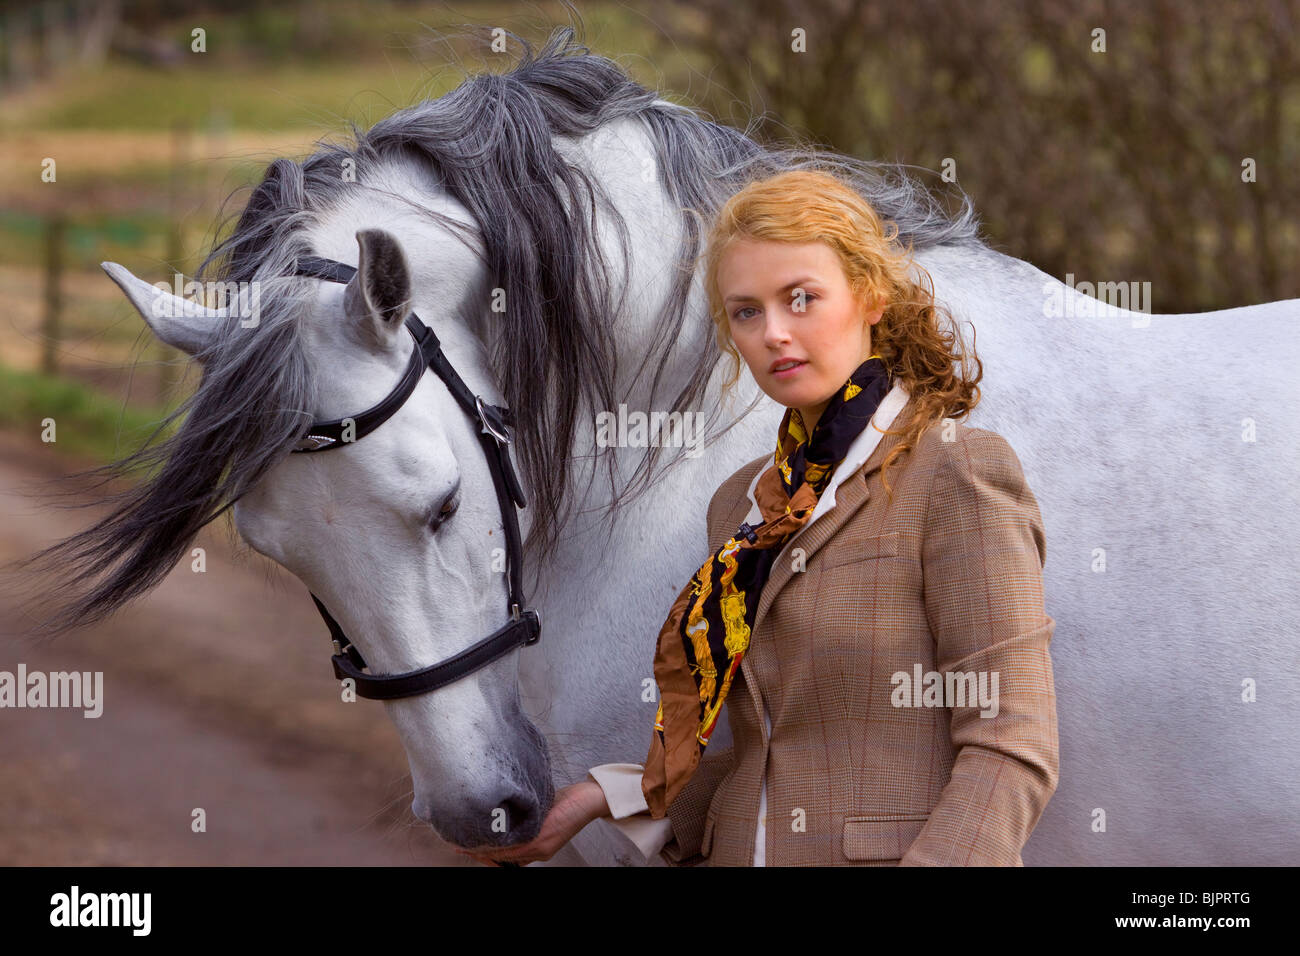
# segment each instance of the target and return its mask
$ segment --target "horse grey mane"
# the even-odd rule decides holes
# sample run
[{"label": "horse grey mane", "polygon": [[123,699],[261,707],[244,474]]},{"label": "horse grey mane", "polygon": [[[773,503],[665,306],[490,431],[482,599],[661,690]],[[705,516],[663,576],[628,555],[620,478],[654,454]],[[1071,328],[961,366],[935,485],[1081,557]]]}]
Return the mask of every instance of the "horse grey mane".
[{"label": "horse grey mane", "polygon": [[[510,73],[473,75],[447,95],[399,110],[363,133],[352,125],[352,144],[327,143],[301,163],[282,158],[271,162],[228,237],[216,244],[197,271],[199,280],[262,281],[260,326],[218,337],[201,356],[201,383],[140,449],[125,458],[69,477],[124,477],[141,467],[153,475],[110,498],[114,511],[94,525],[21,563],[57,569],[75,597],[39,630],[52,634],[101,619],[157,585],[175,567],[200,529],[228,509],[280,459],[311,422],[313,385],[300,331],[309,279],[281,278],[307,250],[303,235],[387,161],[416,159],[473,215],[485,259],[488,286],[507,289],[510,326],[486,329],[490,367],[516,420],[514,448],[533,514],[525,553],[534,562],[549,555],[569,514],[570,452],[581,415],[618,407],[614,389],[619,367],[608,325],[618,306],[590,226],[596,206],[604,207],[619,233],[624,262],[628,255],[627,232],[600,184],[563,159],[552,146],[553,134],[578,136],[624,116],[643,122],[657,151],[661,183],[681,209],[688,239],[669,304],[656,331],[664,353],[645,356],[640,367],[656,368],[651,394],[657,395],[664,357],[679,338],[705,221],[745,182],[791,168],[817,168],[851,180],[884,219],[897,223],[899,241],[918,250],[941,244],[979,243],[978,226],[969,198],[960,190],[961,209],[954,215],[899,165],[868,162],[810,147],[764,149],[740,131],[705,120],[632,81],[619,65],[575,42],[570,26],[555,30],[538,57],[526,40],[511,34],[525,52]],[[720,351],[706,322],[687,384],[671,401],[649,407],[684,412],[698,407]],[[651,446],[635,477],[608,509],[651,484],[660,448]],[[151,447],[164,428],[182,418],[176,433]],[[355,183],[339,174],[349,158],[355,166]],[[453,229],[461,224],[412,204]]]}]

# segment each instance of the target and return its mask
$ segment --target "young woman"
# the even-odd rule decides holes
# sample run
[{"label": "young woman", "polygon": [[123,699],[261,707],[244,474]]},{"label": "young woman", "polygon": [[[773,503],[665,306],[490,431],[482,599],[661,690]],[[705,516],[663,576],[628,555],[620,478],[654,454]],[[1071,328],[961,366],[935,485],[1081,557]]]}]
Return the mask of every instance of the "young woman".
[{"label": "young woman", "polygon": [[[646,763],[596,766],[584,781],[562,789],[537,839],[523,846],[463,851],[483,862],[525,863],[549,858],[590,821],[604,817],[620,828],[646,857],[687,865],[1021,865],[1020,852],[1057,785],[1058,753],[1055,695],[1048,647],[1055,622],[1045,614],[1042,581],[1046,541],[1039,509],[1012,448],[996,433],[957,424],[977,405],[981,363],[965,353],[956,324],[944,331],[933,293],[910,276],[912,261],[859,193],[829,174],[805,169],[748,184],[722,208],[707,242],[707,283],[720,346],[736,360],[733,387],[742,357],[760,388],[785,407],[773,454],[746,465],[720,486],[709,507],[708,528],[714,552],[680,593],[660,633],[653,666],[661,697]],[[735,739],[730,752],[702,757],[724,699]]]}]

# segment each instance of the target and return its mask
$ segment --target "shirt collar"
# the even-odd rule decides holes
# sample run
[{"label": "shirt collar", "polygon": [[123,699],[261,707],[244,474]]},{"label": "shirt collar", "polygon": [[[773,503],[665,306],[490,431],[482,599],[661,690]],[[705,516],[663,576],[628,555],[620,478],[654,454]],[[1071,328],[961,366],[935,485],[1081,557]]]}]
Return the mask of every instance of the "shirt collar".
[{"label": "shirt collar", "polygon": [[[910,398],[900,379],[882,400],[871,420],[849,447],[844,459],[837,465],[810,518],[796,534],[801,532],[834,506],[836,487],[856,472],[870,457],[881,439],[881,433],[887,430]],[[746,491],[751,504],[751,509],[744,520],[751,525],[761,524],[764,520],[753,491],[766,468],[759,468]]]}]

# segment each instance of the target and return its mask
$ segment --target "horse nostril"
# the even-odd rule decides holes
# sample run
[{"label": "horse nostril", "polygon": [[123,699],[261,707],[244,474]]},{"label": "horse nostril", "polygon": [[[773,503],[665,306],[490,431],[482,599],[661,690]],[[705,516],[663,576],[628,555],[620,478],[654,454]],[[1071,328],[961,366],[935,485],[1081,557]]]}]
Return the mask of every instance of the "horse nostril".
[{"label": "horse nostril", "polygon": [[524,842],[532,839],[536,836],[531,830],[537,815],[537,806],[535,800],[519,795],[502,802],[501,807],[506,813],[506,844]]}]

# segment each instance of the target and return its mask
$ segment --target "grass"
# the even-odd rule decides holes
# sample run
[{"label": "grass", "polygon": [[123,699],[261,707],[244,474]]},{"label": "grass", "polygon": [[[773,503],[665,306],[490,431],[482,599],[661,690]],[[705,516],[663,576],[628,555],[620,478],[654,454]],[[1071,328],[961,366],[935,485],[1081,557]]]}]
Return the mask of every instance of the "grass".
[{"label": "grass", "polygon": [[[160,264],[165,254],[170,223],[165,216],[147,210],[128,216],[101,213],[93,208],[85,211],[75,211],[66,218],[62,256],[67,271],[90,270],[99,271],[98,264],[105,260],[118,262],[149,276],[152,282],[154,272],[161,274]],[[20,211],[0,210],[0,261],[10,266],[22,266],[39,269],[46,263],[48,216]],[[195,223],[185,222],[191,231],[184,232],[185,252],[197,247],[203,239]],[[202,223],[201,228],[210,229],[209,223]]]},{"label": "grass", "polygon": [[181,121],[254,129],[268,129],[337,127],[344,117],[372,122],[413,98],[425,79],[426,69],[417,63],[352,63],[332,65],[293,63],[265,66],[252,74],[240,75],[202,66],[165,72],[131,63],[111,63],[102,70],[67,79],[58,102],[11,117],[10,125],[28,129],[65,129],[168,130]]},{"label": "grass", "polygon": [[[41,438],[48,418],[53,420],[56,440],[52,443],[59,452],[80,458],[90,458],[102,463],[122,457],[142,445],[174,407],[125,405],[81,384],[37,372],[20,370],[0,364],[0,428]],[[171,432],[164,432],[158,439],[165,438]]]}]

